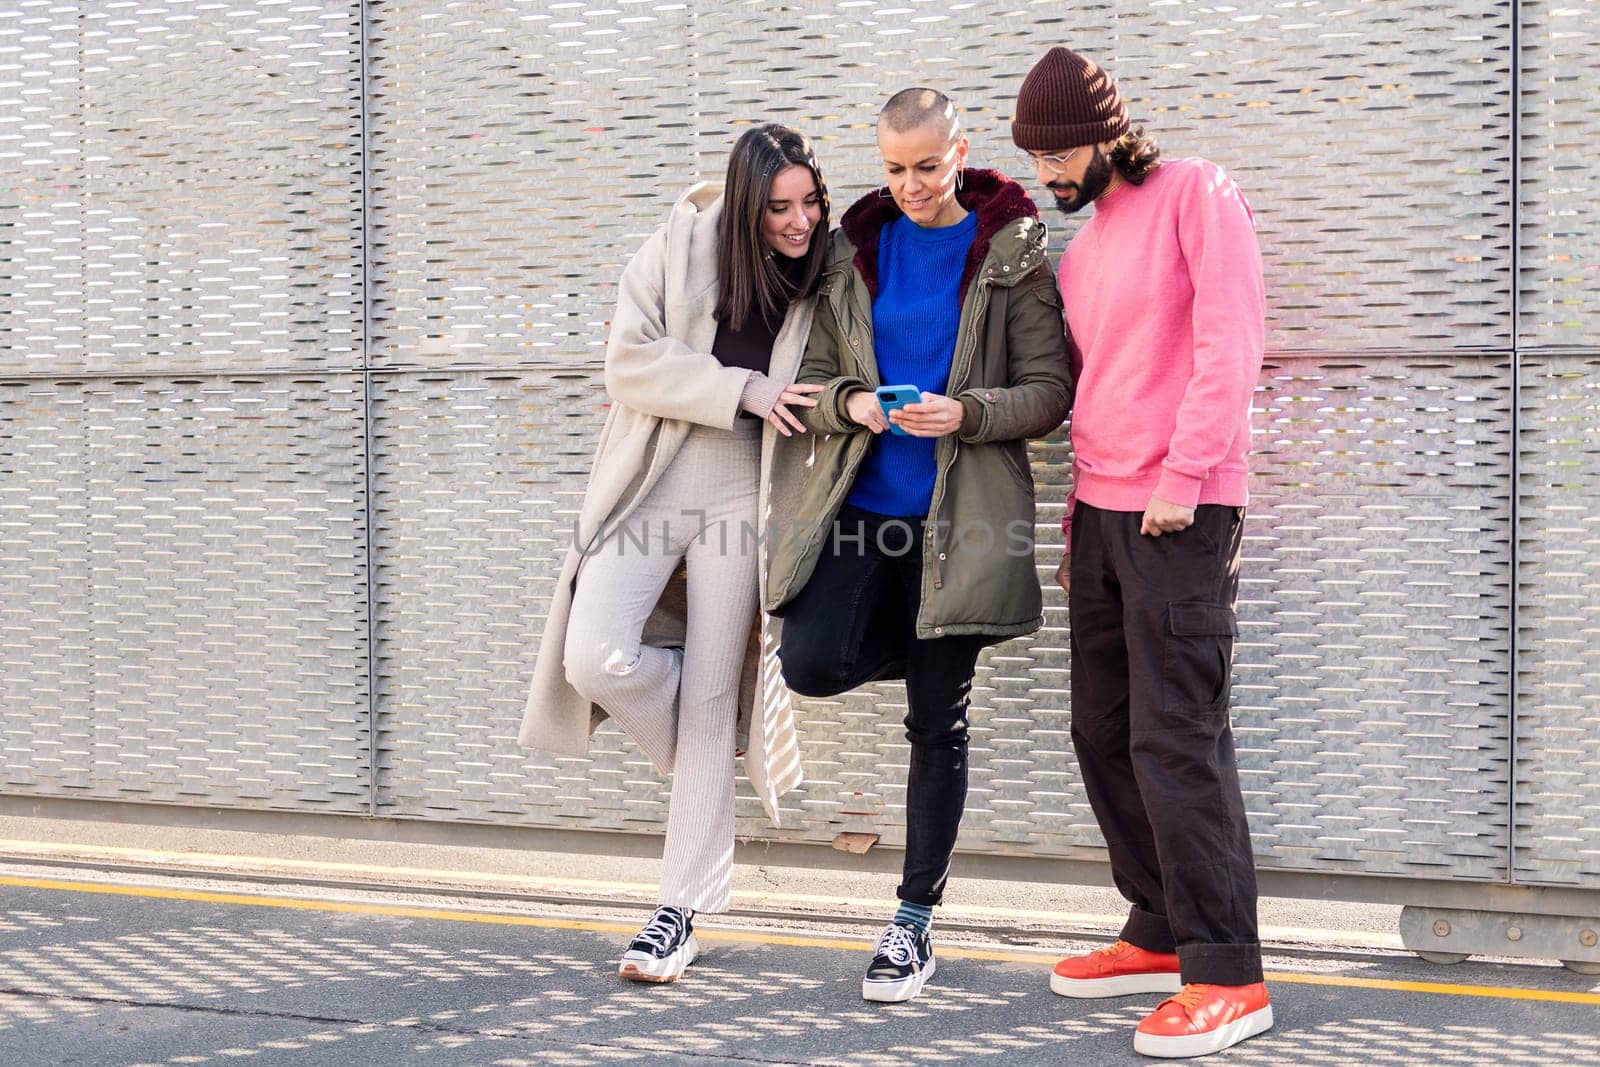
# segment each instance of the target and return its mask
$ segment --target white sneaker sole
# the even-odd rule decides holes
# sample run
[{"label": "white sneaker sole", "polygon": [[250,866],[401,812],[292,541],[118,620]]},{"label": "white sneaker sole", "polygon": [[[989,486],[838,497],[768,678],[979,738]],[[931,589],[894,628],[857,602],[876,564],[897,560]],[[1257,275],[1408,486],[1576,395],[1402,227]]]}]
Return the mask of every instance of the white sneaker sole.
[{"label": "white sneaker sole", "polygon": [[892,981],[874,981],[863,979],[862,996],[864,1000],[881,1003],[897,1003],[911,1000],[919,994],[929,978],[934,974],[936,967],[936,958],[930,958],[927,966],[919,972],[906,978]]},{"label": "white sneaker sole", "polygon": [[1050,981],[1051,992],[1061,996],[1084,999],[1106,998],[1142,994],[1175,994],[1183,989],[1179,972],[1155,972],[1125,975],[1098,979],[1071,979],[1052,973]]},{"label": "white sneaker sole", "polygon": [[665,958],[657,959],[646,953],[631,951],[625,953],[620,963],[618,973],[621,978],[633,981],[656,983],[669,983],[677,980],[698,956],[698,943],[692,932],[683,945]]},{"label": "white sneaker sole", "polygon": [[1161,1058],[1183,1058],[1207,1055],[1222,1051],[1271,1028],[1273,1021],[1272,1008],[1269,1004],[1260,1009],[1222,1026],[1209,1033],[1177,1037],[1150,1035],[1140,1032],[1134,1034],[1134,1051],[1147,1056]]}]

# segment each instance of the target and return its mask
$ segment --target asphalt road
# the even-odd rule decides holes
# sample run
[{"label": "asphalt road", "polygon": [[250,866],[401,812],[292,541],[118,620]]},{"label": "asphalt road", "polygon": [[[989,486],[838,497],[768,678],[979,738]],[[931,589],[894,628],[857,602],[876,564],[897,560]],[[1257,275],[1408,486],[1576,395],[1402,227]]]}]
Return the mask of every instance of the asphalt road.
[{"label": "asphalt road", "polygon": [[[940,971],[917,1002],[892,1006],[866,1005],[857,993],[873,928],[702,922],[703,957],[676,986],[638,986],[615,979],[615,955],[645,914],[587,906],[524,908],[502,903],[417,901],[389,895],[100,875],[0,866],[0,1066],[169,1064],[445,1065],[778,1064],[808,1063],[876,1067],[904,1064],[1109,1065],[1152,1062],[1131,1052],[1131,1030],[1158,997],[1075,1002],[1048,993],[1048,967],[1054,956],[1095,943],[1059,941],[1037,948],[997,944],[969,932],[937,939]],[[1268,960],[1277,1025],[1273,1031],[1205,1062],[1215,1064],[1600,1065],[1600,984],[1555,966],[1473,961],[1444,969],[1396,952],[1275,952]]]}]

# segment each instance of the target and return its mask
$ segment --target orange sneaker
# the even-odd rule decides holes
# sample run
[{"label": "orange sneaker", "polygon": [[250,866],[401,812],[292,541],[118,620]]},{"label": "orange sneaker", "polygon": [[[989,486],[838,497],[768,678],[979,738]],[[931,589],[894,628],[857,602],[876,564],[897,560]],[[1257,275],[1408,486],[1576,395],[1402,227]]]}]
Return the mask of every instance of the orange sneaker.
[{"label": "orange sneaker", "polygon": [[1237,986],[1188,984],[1175,996],[1165,1001],[1138,1026],[1134,1039],[1134,1051],[1147,1056],[1166,1058],[1194,1057],[1218,1052],[1269,1029],[1273,1024],[1273,1015],[1265,983]]},{"label": "orange sneaker", "polygon": [[1086,954],[1061,960],[1055,967],[1051,979],[1051,991],[1059,995],[1077,998],[1100,998],[1146,993],[1177,993],[1181,988],[1178,955],[1150,952],[1121,939],[1113,944]]}]

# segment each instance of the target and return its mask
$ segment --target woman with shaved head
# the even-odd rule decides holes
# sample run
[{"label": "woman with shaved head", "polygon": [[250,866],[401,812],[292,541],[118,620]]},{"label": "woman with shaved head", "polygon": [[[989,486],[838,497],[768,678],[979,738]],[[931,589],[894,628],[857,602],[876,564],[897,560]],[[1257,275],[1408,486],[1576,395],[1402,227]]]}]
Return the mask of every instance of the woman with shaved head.
[{"label": "woman with shaved head", "polygon": [[[880,937],[863,983],[868,1001],[904,1001],[916,996],[935,969],[929,933],[933,906],[942,900],[967,791],[968,700],[978,655],[984,647],[1039,628],[1043,604],[1033,556],[1034,496],[1025,440],[1056,430],[1069,407],[1069,370],[1059,291],[1044,255],[1045,229],[1027,192],[997,171],[967,168],[969,147],[950,99],[931,88],[911,88],[894,95],[880,111],[876,132],[886,184],[848,209],[831,241],[799,382],[821,386],[816,406],[796,412],[813,431],[813,458],[789,529],[777,532],[766,606],[785,620],[779,656],[791,690],[828,697],[878,679],[905,679],[910,760],[905,803],[906,843],[898,910]],[[916,400],[887,411],[874,390],[893,385]]]}]

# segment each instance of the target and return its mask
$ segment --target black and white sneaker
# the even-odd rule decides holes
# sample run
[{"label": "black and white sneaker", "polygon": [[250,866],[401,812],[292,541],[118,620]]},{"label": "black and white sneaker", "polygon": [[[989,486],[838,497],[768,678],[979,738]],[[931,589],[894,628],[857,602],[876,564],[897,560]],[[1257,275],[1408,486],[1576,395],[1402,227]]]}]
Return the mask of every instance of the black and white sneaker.
[{"label": "black and white sneaker", "polygon": [[619,967],[619,976],[629,980],[657,983],[674,982],[698,956],[698,944],[692,929],[692,913],[674,906],[660,906],[632,941],[622,957]]},{"label": "black and white sneaker", "polygon": [[862,984],[862,997],[869,1001],[892,1003],[911,1000],[919,994],[926,982],[935,973],[935,962],[930,938],[927,932],[909,925],[891,923],[882,932],[876,944],[874,954]]}]

